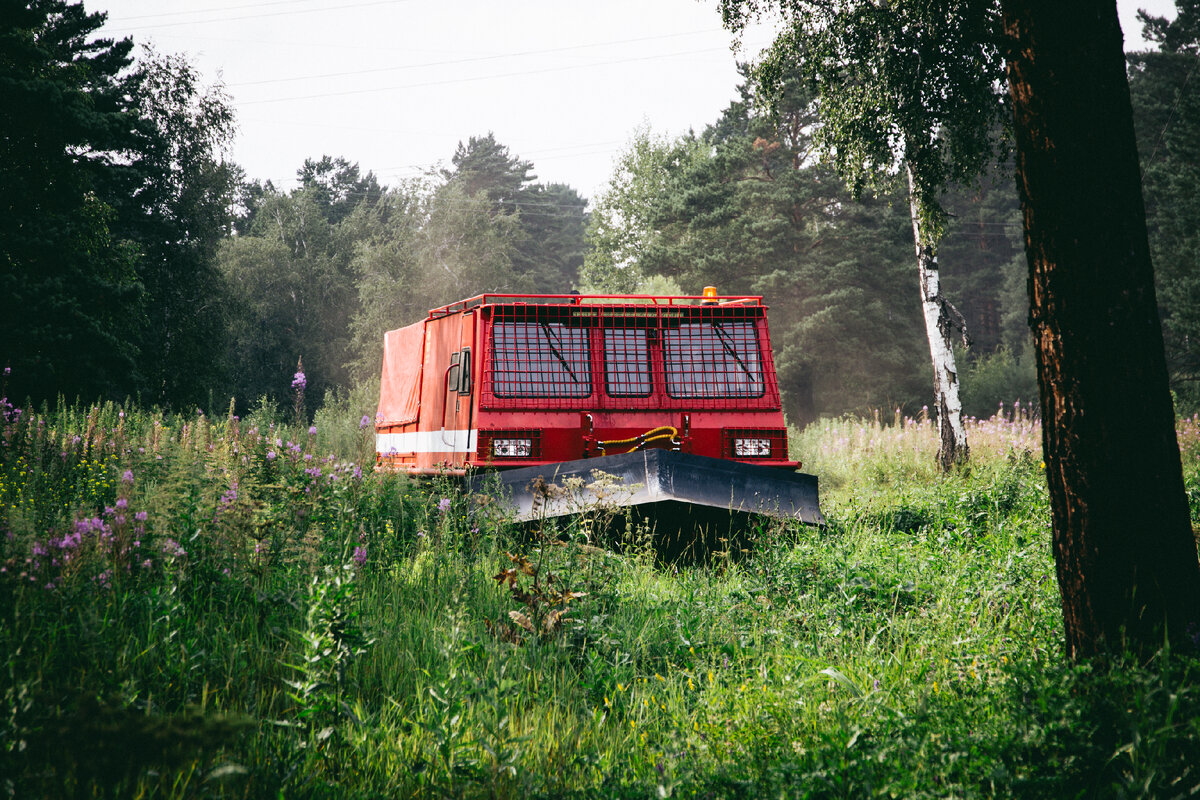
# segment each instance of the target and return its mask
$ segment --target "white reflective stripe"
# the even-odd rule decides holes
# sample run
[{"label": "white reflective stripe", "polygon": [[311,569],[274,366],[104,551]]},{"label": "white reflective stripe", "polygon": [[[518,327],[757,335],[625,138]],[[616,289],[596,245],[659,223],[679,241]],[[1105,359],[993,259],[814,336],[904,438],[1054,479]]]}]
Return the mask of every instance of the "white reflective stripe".
[{"label": "white reflective stripe", "polygon": [[473,452],[477,445],[477,429],[465,430],[428,431],[380,434],[376,434],[376,451],[381,454],[398,453],[438,453]]}]

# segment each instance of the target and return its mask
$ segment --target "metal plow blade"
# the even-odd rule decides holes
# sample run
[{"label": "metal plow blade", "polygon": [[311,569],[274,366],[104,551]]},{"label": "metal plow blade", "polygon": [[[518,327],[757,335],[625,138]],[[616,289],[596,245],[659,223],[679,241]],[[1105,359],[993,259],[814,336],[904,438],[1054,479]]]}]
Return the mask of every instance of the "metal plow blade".
[{"label": "metal plow blade", "polygon": [[[658,449],[471,476],[466,482],[469,491],[499,496],[515,521],[529,522],[608,509],[622,515],[627,511],[655,525],[656,539],[665,544],[673,540],[704,548],[700,540],[718,539],[751,525],[756,517],[799,521],[816,527],[825,524],[818,502],[818,479],[813,475]],[[539,478],[548,486],[544,489],[530,486]]]}]

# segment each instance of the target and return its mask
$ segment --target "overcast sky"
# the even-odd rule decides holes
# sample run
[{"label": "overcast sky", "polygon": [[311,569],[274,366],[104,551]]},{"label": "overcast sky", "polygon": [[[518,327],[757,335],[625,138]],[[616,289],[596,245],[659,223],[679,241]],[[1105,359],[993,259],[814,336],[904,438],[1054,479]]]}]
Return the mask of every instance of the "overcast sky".
[{"label": "overcast sky", "polygon": [[[209,81],[223,80],[236,110],[240,130],[231,156],[253,177],[290,189],[305,158],[341,155],[390,185],[448,162],[458,142],[490,131],[516,155],[533,162],[540,181],[568,183],[589,198],[606,185],[614,158],[640,123],[674,136],[712,123],[735,95],[737,59],[746,60],[770,40],[769,30],[751,31],[738,54],[730,50],[731,36],[721,28],[715,0],[238,0],[85,0],[86,8],[110,13],[104,34],[152,44],[160,51],[186,54]],[[1127,49],[1144,48],[1134,16],[1138,7],[1160,16],[1175,16],[1172,0],[1119,2]]]}]

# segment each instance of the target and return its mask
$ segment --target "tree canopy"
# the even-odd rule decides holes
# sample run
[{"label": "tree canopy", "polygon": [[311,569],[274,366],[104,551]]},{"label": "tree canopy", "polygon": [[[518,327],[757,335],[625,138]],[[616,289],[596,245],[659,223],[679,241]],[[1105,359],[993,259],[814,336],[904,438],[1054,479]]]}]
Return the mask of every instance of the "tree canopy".
[{"label": "tree canopy", "polygon": [[133,42],[92,37],[105,18],[58,0],[25,3],[7,0],[0,7],[5,23],[0,28],[0,218],[0,268],[5,289],[0,294],[0,360],[14,371],[10,383],[13,392],[43,399],[61,393],[91,396],[116,393],[138,382],[137,331],[146,306],[135,244],[121,237],[118,222],[119,201],[137,186],[137,173],[129,163],[142,144],[138,99],[141,90],[139,77],[129,72]]}]

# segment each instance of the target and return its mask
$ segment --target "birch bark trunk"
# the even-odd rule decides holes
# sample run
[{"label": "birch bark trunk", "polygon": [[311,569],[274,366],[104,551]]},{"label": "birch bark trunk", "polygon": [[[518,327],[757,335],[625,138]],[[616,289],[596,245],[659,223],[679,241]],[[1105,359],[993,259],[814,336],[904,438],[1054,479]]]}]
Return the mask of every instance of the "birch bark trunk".
[{"label": "birch bark trunk", "polygon": [[953,351],[953,337],[956,330],[966,343],[965,322],[956,309],[945,300],[940,289],[940,279],[935,245],[928,242],[922,227],[912,170],[908,167],[909,196],[922,306],[934,374],[934,395],[940,440],[938,458],[942,471],[948,471],[956,464],[965,462],[970,454],[963,420],[957,368]]}]

